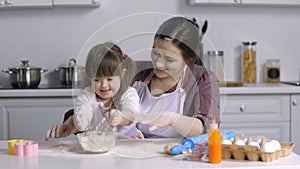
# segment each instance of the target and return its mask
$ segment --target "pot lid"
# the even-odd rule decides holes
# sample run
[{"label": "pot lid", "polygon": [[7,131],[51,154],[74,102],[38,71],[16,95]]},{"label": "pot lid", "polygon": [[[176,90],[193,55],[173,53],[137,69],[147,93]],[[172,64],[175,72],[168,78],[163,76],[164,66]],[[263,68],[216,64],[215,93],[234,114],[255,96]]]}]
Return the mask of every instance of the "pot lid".
[{"label": "pot lid", "polygon": [[77,65],[76,59],[72,58],[68,60],[70,61],[66,64],[66,63],[59,66],[59,68],[69,68],[67,69],[71,68],[75,68],[73,67],[80,68],[85,68],[82,66]]},{"label": "pot lid", "polygon": [[29,60],[21,60],[21,62],[22,64],[14,68],[9,68],[9,70],[13,70],[26,69],[42,69],[39,67],[33,66],[28,64]]}]

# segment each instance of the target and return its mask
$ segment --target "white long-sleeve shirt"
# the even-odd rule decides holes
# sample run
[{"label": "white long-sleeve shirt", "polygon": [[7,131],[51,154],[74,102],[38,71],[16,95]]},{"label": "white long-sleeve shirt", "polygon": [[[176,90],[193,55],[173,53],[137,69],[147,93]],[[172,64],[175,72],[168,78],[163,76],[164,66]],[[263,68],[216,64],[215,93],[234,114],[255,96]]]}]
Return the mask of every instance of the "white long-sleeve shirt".
[{"label": "white long-sleeve shirt", "polygon": [[[96,107],[102,104],[103,106],[103,103],[97,101],[97,99],[95,93],[91,87],[87,87],[81,91],[77,97],[74,102],[74,123],[77,129],[81,131],[85,130],[90,126],[93,115],[93,113]],[[125,91],[120,100],[120,107],[119,111],[129,111],[134,113],[138,113],[139,111],[139,101],[140,99],[135,89],[131,87],[129,87],[127,91]],[[127,127],[123,128],[122,129],[122,130],[118,129],[119,133],[119,134],[123,134],[127,132],[125,131],[130,129],[123,130]]]}]

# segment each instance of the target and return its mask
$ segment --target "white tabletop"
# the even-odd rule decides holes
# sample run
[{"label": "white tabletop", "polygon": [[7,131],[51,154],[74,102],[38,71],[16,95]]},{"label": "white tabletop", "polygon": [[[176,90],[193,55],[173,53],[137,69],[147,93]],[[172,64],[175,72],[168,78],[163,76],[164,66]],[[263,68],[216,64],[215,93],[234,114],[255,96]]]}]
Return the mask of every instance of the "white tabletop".
[{"label": "white tabletop", "polygon": [[184,159],[182,155],[170,156],[161,153],[165,144],[170,143],[171,140],[165,139],[150,139],[152,140],[138,141],[121,141],[117,142],[116,146],[111,152],[102,154],[89,154],[85,153],[81,150],[78,142],[74,140],[53,140],[49,142],[41,141],[39,145],[39,156],[33,157],[21,157],[7,154],[7,141],[0,141],[0,164],[2,169],[73,169],[98,169],[102,168],[111,169],[123,168],[134,169],[175,169],[199,168],[203,169],[212,168],[256,169],[300,169],[300,156],[294,153],[289,156],[280,158],[281,159],[271,162],[263,162],[259,161],[255,162],[247,161],[227,160],[223,160],[221,164],[211,164],[201,161],[188,161]]}]

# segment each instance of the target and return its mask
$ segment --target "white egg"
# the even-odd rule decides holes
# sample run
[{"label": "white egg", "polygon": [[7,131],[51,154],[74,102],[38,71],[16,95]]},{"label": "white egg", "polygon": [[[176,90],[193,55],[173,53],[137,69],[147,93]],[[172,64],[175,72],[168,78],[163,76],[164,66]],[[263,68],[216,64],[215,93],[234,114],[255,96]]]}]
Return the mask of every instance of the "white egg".
[{"label": "white egg", "polygon": [[275,150],[281,150],[281,145],[279,141],[275,140],[271,140],[270,142],[272,143],[275,148]]},{"label": "white egg", "polygon": [[261,138],[256,141],[260,144],[261,144],[262,138]]},{"label": "white egg", "polygon": [[260,144],[258,142],[252,141],[249,143],[249,145],[258,147],[259,148],[260,148]]},{"label": "white egg", "polygon": [[264,143],[261,147],[261,151],[265,152],[269,152],[272,153],[276,151],[275,147],[274,147],[273,143],[269,142]]},{"label": "white egg", "polygon": [[246,145],[246,143],[242,140],[238,140],[233,144],[238,145]]},{"label": "white egg", "polygon": [[222,144],[231,145],[232,143],[230,140],[226,139],[222,141]]}]

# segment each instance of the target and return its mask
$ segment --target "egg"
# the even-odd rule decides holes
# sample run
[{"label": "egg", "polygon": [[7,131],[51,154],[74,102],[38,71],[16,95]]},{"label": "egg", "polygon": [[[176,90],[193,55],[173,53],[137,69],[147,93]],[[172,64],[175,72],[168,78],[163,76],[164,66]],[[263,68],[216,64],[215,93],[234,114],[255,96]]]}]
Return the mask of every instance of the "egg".
[{"label": "egg", "polygon": [[230,140],[226,139],[222,141],[222,144],[231,145],[232,143]]},{"label": "egg", "polygon": [[279,141],[275,140],[271,140],[270,142],[272,143],[275,148],[275,150],[281,150],[281,145]]},{"label": "egg", "polygon": [[260,148],[260,144],[258,142],[252,141],[248,144],[251,146],[255,146],[259,148]]},{"label": "egg", "polygon": [[276,150],[273,143],[271,142],[267,142],[261,145],[261,151],[265,152],[274,153]]},{"label": "egg", "polygon": [[236,145],[246,145],[246,143],[242,140],[238,140],[233,143]]}]

